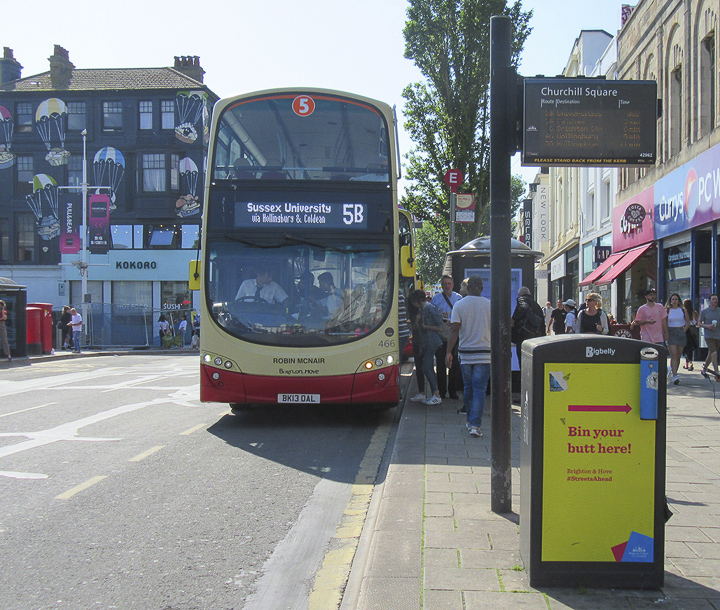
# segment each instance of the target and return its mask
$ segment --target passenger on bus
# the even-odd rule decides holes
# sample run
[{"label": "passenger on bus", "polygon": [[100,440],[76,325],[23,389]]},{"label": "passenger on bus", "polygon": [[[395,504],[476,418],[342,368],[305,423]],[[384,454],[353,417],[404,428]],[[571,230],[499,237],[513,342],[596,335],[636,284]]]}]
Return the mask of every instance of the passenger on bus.
[{"label": "passenger on bus", "polygon": [[342,296],[340,292],[335,286],[333,277],[330,272],[324,272],[318,276],[318,283],[323,295],[319,302],[322,305],[326,308],[327,313],[325,317],[328,318],[333,315],[333,312],[342,306]]},{"label": "passenger on bus", "polygon": [[272,272],[270,268],[266,266],[257,266],[256,279],[249,279],[244,281],[241,285],[236,295],[235,300],[249,300],[264,301],[271,304],[283,304],[288,298],[288,294],[272,279]]},{"label": "passenger on bus", "polygon": [[309,271],[305,271],[301,275],[296,284],[291,290],[290,301],[290,312],[296,319],[300,320],[308,318],[317,318],[321,317],[322,307],[319,302],[325,295],[322,291],[315,283],[314,275]]}]

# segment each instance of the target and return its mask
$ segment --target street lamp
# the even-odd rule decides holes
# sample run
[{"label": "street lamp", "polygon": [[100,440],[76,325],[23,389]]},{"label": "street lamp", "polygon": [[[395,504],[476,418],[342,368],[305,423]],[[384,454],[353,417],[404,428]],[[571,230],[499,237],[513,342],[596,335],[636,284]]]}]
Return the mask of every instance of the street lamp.
[{"label": "street lamp", "polygon": [[87,240],[88,234],[87,217],[88,195],[87,168],[87,129],[83,129],[81,133],[83,141],[82,185],[82,203],[83,233],[81,241],[82,247],[82,261],[80,266],[81,280],[82,306],[83,329],[82,336],[82,344],[87,345],[87,326],[88,322],[87,313],[87,273],[88,265]]}]

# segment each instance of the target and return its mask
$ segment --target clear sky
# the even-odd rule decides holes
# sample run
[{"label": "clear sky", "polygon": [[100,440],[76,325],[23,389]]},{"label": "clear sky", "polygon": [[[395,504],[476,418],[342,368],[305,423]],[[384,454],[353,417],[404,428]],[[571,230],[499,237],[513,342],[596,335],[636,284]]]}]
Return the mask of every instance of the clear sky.
[{"label": "clear sky", "polygon": [[[98,2],[94,0],[70,0],[62,4],[54,0],[35,0],[31,2],[7,2],[3,9],[3,29],[0,46],[12,48],[26,78],[48,70],[54,43],[65,47],[76,68],[147,67],[172,66],[176,55],[199,56],[208,87],[221,97],[278,86],[318,86],[358,93],[396,105],[401,113],[403,104],[402,91],[407,84],[421,80],[421,75],[411,62],[403,58],[406,0],[213,0],[161,2],[157,0],[127,0],[123,2]],[[619,27],[621,0],[524,0],[522,8],[535,10],[531,25],[534,29],[526,45],[520,71],[523,76],[560,74],[566,63],[574,42],[582,29],[603,29],[614,35]],[[536,169],[522,169],[516,156],[511,170],[522,174],[527,181]],[[413,143],[401,132],[400,149],[406,153]]]}]

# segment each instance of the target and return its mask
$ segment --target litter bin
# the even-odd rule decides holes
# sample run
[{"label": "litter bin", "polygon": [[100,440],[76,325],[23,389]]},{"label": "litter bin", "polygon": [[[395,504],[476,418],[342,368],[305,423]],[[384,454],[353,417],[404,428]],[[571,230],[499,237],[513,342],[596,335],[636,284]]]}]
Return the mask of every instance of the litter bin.
[{"label": "litter bin", "polygon": [[34,307],[42,310],[40,325],[41,325],[41,343],[42,353],[47,354],[51,354],[53,347],[53,333],[52,304],[48,303],[29,303],[27,307]]},{"label": "litter bin", "polygon": [[666,397],[667,351],[661,346],[630,339],[596,335],[576,335],[538,338],[523,342],[521,393],[522,410],[520,539],[521,554],[532,586],[594,587],[601,588],[660,588],[664,580]]}]

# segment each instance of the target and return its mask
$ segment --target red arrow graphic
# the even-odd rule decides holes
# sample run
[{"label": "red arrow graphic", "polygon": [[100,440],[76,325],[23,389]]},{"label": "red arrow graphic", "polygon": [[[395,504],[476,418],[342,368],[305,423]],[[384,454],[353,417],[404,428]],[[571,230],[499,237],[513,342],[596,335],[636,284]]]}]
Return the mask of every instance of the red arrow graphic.
[{"label": "red arrow graphic", "polygon": [[573,412],[623,412],[628,413],[632,410],[628,403],[625,405],[609,405],[605,406],[593,405],[568,405],[568,411]]}]

